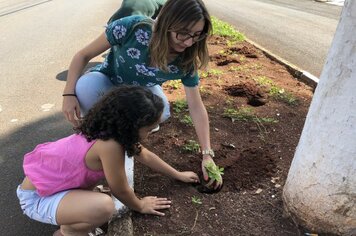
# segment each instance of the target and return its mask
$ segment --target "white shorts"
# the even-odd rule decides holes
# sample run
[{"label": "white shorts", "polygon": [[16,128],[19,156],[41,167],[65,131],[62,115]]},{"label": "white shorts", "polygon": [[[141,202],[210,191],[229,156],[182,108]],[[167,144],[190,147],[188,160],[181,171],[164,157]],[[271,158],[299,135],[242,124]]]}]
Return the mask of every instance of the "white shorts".
[{"label": "white shorts", "polygon": [[17,188],[17,195],[22,209],[24,214],[26,214],[29,218],[45,223],[54,225],[58,225],[56,219],[56,215],[57,209],[59,204],[62,199],[70,190],[59,192],[49,196],[43,197],[39,196],[36,190],[23,190],[20,184]]}]

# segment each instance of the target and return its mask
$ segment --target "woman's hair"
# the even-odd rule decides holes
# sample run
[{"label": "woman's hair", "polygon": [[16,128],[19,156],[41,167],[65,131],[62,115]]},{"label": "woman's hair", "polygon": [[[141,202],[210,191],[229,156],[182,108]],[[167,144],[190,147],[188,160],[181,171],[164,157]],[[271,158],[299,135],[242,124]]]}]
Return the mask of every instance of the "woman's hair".
[{"label": "woman's hair", "polygon": [[123,145],[129,156],[136,155],[141,152],[141,148],[139,144],[139,130],[140,128],[152,125],[160,119],[164,107],[162,99],[150,91],[146,88],[138,86],[121,86],[114,89],[106,95],[90,109],[88,113],[83,119],[80,125],[74,130],[78,133],[82,133],[89,142],[96,139],[107,140],[112,139]]},{"label": "woman's hair", "polygon": [[[151,65],[159,67],[162,71],[168,71],[167,65],[168,63],[167,59],[169,54],[169,50],[170,32],[183,30],[194,25],[200,20],[204,20],[204,28],[202,34],[209,34],[212,28],[210,16],[202,0],[168,0],[161,10],[154,25],[153,32],[149,47],[151,59],[150,60]],[[192,64],[195,72],[200,68],[206,67],[209,60],[207,45],[207,38],[204,38],[203,40],[196,42],[190,47],[186,48],[184,52],[181,53],[181,62],[180,66],[183,71],[188,73],[192,68]]]}]

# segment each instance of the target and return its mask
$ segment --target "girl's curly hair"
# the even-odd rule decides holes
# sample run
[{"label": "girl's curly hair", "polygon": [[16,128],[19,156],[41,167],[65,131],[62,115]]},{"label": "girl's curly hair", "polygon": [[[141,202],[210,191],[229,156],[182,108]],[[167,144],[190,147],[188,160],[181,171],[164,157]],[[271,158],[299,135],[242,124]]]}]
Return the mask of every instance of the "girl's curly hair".
[{"label": "girl's curly hair", "polygon": [[107,94],[89,110],[88,114],[83,119],[80,125],[75,128],[76,133],[82,133],[86,138],[88,142],[97,139],[106,140],[113,139],[122,145],[127,152],[129,156],[136,155],[141,152],[141,147],[139,143],[139,129],[143,127],[152,125],[160,119],[164,105],[162,99],[158,96],[154,94],[149,90],[143,87],[137,86],[122,86],[115,88]]}]

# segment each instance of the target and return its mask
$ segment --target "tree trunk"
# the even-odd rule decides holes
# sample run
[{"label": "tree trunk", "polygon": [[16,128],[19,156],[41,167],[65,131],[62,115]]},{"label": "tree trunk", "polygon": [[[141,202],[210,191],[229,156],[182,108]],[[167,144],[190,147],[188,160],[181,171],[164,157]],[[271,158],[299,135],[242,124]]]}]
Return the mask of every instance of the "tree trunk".
[{"label": "tree trunk", "polygon": [[356,235],[356,0],[346,0],[336,32],[325,64],[306,119],[305,125],[284,187],[283,198],[286,211],[300,224],[313,231],[346,235]]}]

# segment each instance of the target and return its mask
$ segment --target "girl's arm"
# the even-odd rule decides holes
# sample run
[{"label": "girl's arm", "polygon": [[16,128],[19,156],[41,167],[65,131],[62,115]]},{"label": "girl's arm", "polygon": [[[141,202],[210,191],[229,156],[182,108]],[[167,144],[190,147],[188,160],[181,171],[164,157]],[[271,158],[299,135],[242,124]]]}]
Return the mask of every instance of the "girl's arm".
[{"label": "girl's arm", "polygon": [[137,156],[135,156],[135,159],[154,170],[163,174],[184,182],[195,182],[193,183],[199,182],[199,177],[195,173],[190,171],[180,172],[175,169],[156,155],[147,149],[142,146],[142,150],[140,154]]},{"label": "girl's arm", "polygon": [[[186,99],[188,104],[189,111],[200,143],[201,150],[211,150],[210,141],[210,131],[208,115],[205,107],[202,101],[199,90],[198,86],[193,87],[189,87],[185,86]],[[205,154],[202,161],[202,170],[204,178],[207,182],[208,178],[208,175],[205,167],[208,162],[212,162],[215,164],[213,160],[211,155]],[[215,183],[215,188],[219,188],[222,186],[222,182],[220,183]]]},{"label": "girl's arm", "polygon": [[141,199],[137,198],[133,190],[129,185],[127,179],[125,169],[125,154],[123,148],[116,142],[112,140],[106,141],[97,140],[97,144],[99,157],[101,161],[105,176],[111,190],[114,196],[118,199],[125,205],[130,208],[141,213],[147,214],[164,215],[162,212],[158,211],[159,210],[165,209],[170,207],[171,201],[169,201],[165,198],[160,198],[153,196],[145,197]]},{"label": "girl's arm", "polygon": [[[105,33],[102,33],[100,36],[84,48],[75,54],[71,62],[68,70],[67,81],[64,89],[63,94],[75,94],[75,89],[76,83],[83,71],[85,67],[91,59],[99,55],[105,51],[110,48],[110,45],[106,38]],[[62,110],[67,120],[71,122],[73,125],[77,125],[77,120],[76,122],[75,116],[80,119],[80,108],[78,100],[75,96],[64,96],[63,99]]]}]

